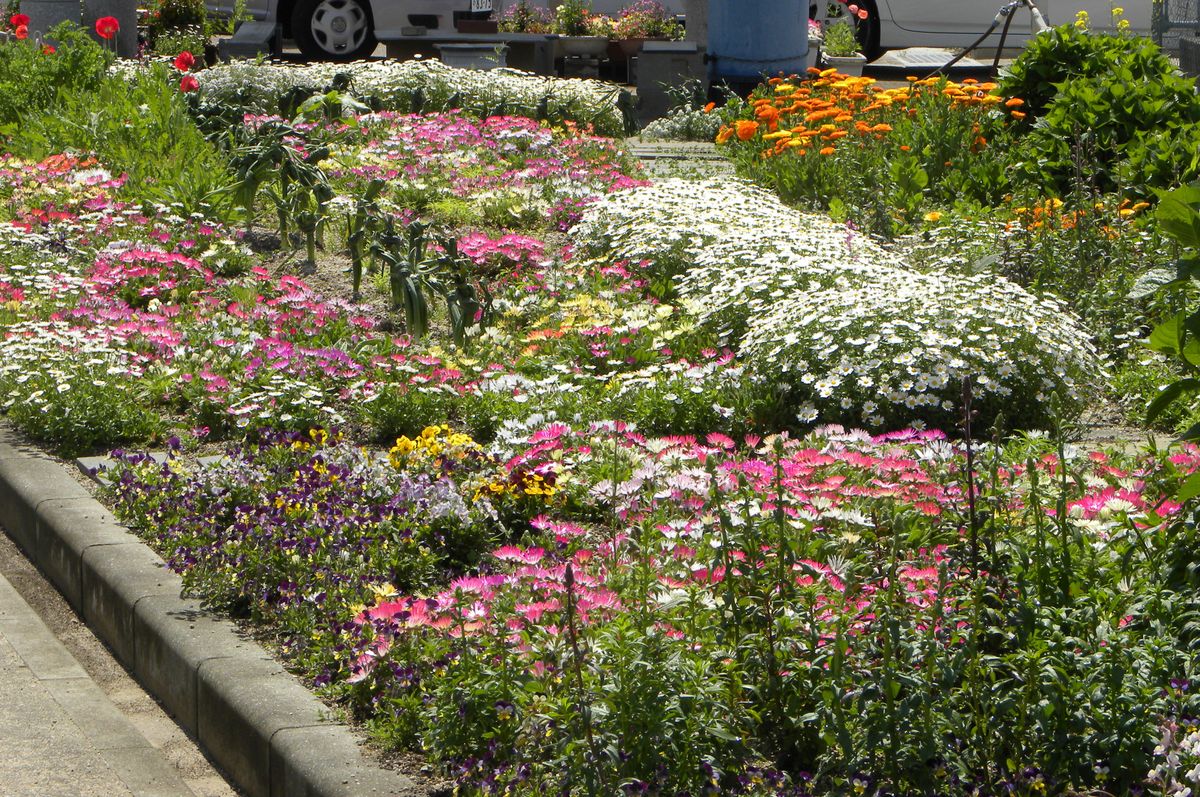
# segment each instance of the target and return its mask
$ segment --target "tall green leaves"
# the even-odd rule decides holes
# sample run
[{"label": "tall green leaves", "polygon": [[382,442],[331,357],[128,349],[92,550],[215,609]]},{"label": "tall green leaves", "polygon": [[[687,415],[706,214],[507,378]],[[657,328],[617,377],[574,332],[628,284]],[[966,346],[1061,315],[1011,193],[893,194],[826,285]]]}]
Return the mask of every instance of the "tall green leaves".
[{"label": "tall green leaves", "polygon": [[[1149,347],[1176,360],[1184,375],[1161,390],[1147,409],[1147,423],[1152,422],[1176,401],[1200,394],[1200,308],[1189,313],[1180,312],[1160,323],[1153,331],[1147,341]],[[1185,250],[1183,256],[1176,260],[1176,276],[1167,285],[1200,280],[1200,182],[1161,195],[1156,215],[1161,228]],[[1200,439],[1200,424],[1195,424],[1180,437],[1185,440]]]}]

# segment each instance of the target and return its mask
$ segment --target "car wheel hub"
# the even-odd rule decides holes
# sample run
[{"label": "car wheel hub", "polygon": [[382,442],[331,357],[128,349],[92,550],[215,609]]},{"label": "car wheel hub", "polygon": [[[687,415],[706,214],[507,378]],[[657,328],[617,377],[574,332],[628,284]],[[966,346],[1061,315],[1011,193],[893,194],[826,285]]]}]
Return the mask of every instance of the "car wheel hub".
[{"label": "car wheel hub", "polygon": [[364,42],[369,29],[369,25],[364,7],[354,0],[323,0],[313,11],[310,25],[314,40],[321,49],[329,53],[341,55],[356,49]]}]

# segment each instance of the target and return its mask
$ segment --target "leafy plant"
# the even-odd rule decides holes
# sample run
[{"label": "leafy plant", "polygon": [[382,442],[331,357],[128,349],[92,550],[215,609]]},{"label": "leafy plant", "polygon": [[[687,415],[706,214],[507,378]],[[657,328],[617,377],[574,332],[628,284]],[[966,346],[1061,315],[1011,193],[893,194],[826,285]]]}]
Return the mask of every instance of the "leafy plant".
[{"label": "leafy plant", "polygon": [[[1146,419],[1149,424],[1174,403],[1200,394],[1200,310],[1175,314],[1156,326],[1146,342],[1151,348],[1173,359],[1185,375],[1164,387],[1147,408]],[[1194,183],[1160,196],[1156,217],[1164,232],[1175,240],[1185,251],[1175,264],[1175,276],[1168,284],[1193,282],[1200,279],[1200,184]],[[1200,439],[1200,422],[1182,433],[1181,439],[1188,440]]]},{"label": "leafy plant", "polygon": [[545,8],[533,5],[526,0],[518,0],[514,4],[507,7],[500,15],[498,19],[499,29],[504,32],[533,33],[540,33],[549,32],[553,24],[551,15]]},{"label": "leafy plant", "polygon": [[573,36],[581,36],[592,35],[590,30],[591,4],[590,0],[562,0],[555,10],[554,32],[562,35]]},{"label": "leafy plant", "polygon": [[860,48],[853,24],[848,17],[840,16],[829,23],[824,30],[821,48],[826,55],[838,57],[847,57],[859,54]]},{"label": "leafy plant", "polygon": [[129,174],[126,194],[137,200],[179,205],[187,214],[205,209],[218,215],[225,212],[224,198],[230,178],[228,162],[216,146],[205,139],[190,116],[186,100],[175,87],[178,78],[163,64],[157,64],[130,77],[118,74],[107,75],[95,85],[75,84],[70,91],[63,90],[56,113],[29,116],[10,145],[10,151],[29,157],[40,158],[66,150],[95,153],[110,169]]},{"label": "leafy plant", "polygon": [[637,0],[619,11],[614,23],[614,37],[621,39],[636,39],[649,38],[680,39],[685,35],[682,27],[658,0]]},{"label": "leafy plant", "polygon": [[64,23],[50,30],[49,36],[57,42],[56,50],[50,54],[32,40],[7,40],[0,48],[0,84],[5,88],[0,94],[0,127],[9,129],[6,135],[12,135],[13,127],[22,119],[32,122],[67,99],[95,92],[103,81],[113,57],[75,24]]},{"label": "leafy plant", "polygon": [[1121,189],[1152,198],[1154,189],[1167,188],[1194,178],[1200,171],[1200,162],[1194,156],[1200,107],[1193,80],[1180,76],[1164,53],[1150,40],[1120,35],[1094,34],[1066,25],[1035,39],[1000,81],[999,91],[1024,101],[1021,144],[1014,158],[1024,179],[1051,185],[1060,193],[1068,192],[1073,171],[1072,150],[1082,138],[1086,143],[1101,190]]}]

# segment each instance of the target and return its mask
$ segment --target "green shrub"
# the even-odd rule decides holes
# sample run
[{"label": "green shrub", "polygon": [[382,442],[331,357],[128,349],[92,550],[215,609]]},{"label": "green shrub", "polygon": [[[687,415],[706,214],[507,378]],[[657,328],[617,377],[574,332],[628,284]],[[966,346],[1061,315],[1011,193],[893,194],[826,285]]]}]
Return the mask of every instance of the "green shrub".
[{"label": "green shrub", "polygon": [[55,53],[44,52],[41,46],[32,40],[10,40],[0,45],[0,127],[15,128],[20,121],[22,128],[55,107],[65,98],[94,92],[103,80],[112,56],[75,25],[63,24],[53,29],[49,36],[57,41]]},{"label": "green shrub", "polygon": [[1121,189],[1149,197],[1153,189],[1174,186],[1200,173],[1200,162],[1194,156],[1200,141],[1196,126],[1200,119],[1200,104],[1193,79],[1181,77],[1162,50],[1149,40],[1121,35],[1092,34],[1069,25],[1035,38],[1000,82],[999,91],[1025,100],[1025,133],[1013,157],[1023,180],[1065,195],[1082,172],[1103,190]]},{"label": "green shrub", "polygon": [[186,214],[206,207],[215,211],[227,204],[223,191],[233,181],[225,156],[201,134],[188,111],[186,99],[177,89],[175,76],[161,63],[148,70],[136,72],[132,76],[112,75],[104,78],[95,86],[62,94],[59,113],[29,116],[11,143],[13,153],[38,159],[65,150],[94,153],[114,174],[127,173],[130,178],[124,193],[133,199],[175,205]]}]

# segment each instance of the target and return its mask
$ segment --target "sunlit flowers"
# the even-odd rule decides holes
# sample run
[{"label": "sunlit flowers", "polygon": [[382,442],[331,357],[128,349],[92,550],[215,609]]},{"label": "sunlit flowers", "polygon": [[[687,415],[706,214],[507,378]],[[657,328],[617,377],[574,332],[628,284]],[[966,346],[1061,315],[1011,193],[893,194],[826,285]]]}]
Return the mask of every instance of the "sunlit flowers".
[{"label": "sunlit flowers", "polygon": [[105,40],[111,40],[118,32],[120,28],[119,22],[115,17],[109,16],[105,16],[96,20],[94,28],[97,36]]}]

